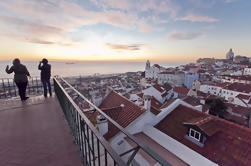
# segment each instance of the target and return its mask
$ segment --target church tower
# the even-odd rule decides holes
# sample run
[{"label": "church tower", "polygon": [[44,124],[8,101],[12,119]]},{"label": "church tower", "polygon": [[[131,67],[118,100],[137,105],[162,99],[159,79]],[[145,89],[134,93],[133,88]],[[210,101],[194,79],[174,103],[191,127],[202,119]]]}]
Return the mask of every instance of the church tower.
[{"label": "church tower", "polygon": [[150,70],[151,70],[150,62],[151,61],[147,60],[145,68],[145,78],[151,78],[151,74]]},{"label": "church tower", "polygon": [[151,61],[147,60],[145,68],[146,71],[150,69],[150,62]]}]

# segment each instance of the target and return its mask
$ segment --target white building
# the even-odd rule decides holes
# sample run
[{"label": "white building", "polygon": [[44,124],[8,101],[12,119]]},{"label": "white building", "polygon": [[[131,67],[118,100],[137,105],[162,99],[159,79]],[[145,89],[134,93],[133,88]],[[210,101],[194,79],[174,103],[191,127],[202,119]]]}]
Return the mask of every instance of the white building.
[{"label": "white building", "polygon": [[219,76],[214,76],[214,80],[217,82],[221,82],[234,83],[234,82],[246,84],[251,84],[251,75],[243,75],[239,76],[231,75],[221,75]]},{"label": "white building", "polygon": [[233,104],[236,104],[245,107],[249,106],[247,104],[249,100],[246,101],[242,99],[241,101],[240,99],[240,95],[245,96],[247,96],[248,100],[251,95],[251,85],[247,84],[237,83],[231,83],[233,84],[227,83],[221,83],[217,84],[202,84],[200,87],[200,91],[217,96],[224,98],[224,99]]},{"label": "white building", "polygon": [[251,75],[251,68],[244,68],[243,75]]},{"label": "white building", "polygon": [[168,99],[171,97],[172,90],[166,91],[165,88],[157,84],[156,84],[152,86],[148,88],[147,88],[142,91],[144,95],[148,95],[153,96],[160,102],[163,103]]},{"label": "white building", "polygon": [[166,69],[162,67],[157,64],[155,64],[152,66],[151,67],[150,62],[151,61],[147,60],[145,70],[145,78],[149,78],[156,79],[158,78],[158,74],[163,71]]},{"label": "white building", "polygon": [[182,86],[184,83],[185,76],[184,72],[180,71],[175,71],[177,72],[173,71],[175,72],[162,72],[158,74],[158,84],[162,84],[161,85],[165,83],[167,83],[171,85],[172,86]]},{"label": "white building", "polygon": [[221,94],[222,88],[223,88],[231,83],[223,83],[211,84],[205,83],[207,84],[202,84],[201,83],[200,88],[199,90],[205,93],[217,96],[221,96]]}]

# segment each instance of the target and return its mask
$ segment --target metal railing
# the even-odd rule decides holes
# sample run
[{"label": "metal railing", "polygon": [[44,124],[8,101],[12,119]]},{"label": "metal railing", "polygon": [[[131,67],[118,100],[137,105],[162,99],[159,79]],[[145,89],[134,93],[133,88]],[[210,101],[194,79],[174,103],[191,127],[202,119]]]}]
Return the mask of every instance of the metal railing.
[{"label": "metal railing", "polygon": [[[79,92],[75,88],[62,78],[58,77],[54,77],[54,83],[55,93],[58,99],[64,113],[66,119],[70,127],[71,131],[82,157],[83,161],[85,165],[120,165],[122,166],[127,165],[131,165],[133,160],[140,150],[143,151],[160,165],[167,166],[171,165],[161,157],[147,146],[141,142],[135,137],[130,134],[122,127],[92,103]],[[91,108],[96,112],[104,117],[111,123],[118,128],[120,132],[121,132],[137,146],[120,154],[118,154],[96,128],[92,122],[91,122],[80,108],[77,103],[76,104],[71,96],[73,94],[82,100],[88,103]],[[122,160],[125,155],[128,155],[127,161]]]},{"label": "metal railing", "polygon": [[[0,99],[3,99],[10,98],[18,96],[18,89],[13,79],[11,78],[2,78],[0,81]],[[32,77],[32,78],[28,80],[27,90],[26,91],[27,95],[39,95],[43,94],[43,86],[39,77]],[[53,88],[53,81],[51,85]]]}]

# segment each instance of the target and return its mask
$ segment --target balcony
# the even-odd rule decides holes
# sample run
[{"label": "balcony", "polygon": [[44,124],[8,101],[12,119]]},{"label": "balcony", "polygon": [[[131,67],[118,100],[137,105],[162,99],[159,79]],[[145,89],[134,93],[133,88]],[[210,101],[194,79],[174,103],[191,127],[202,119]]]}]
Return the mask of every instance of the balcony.
[{"label": "balcony", "polygon": [[[135,156],[139,151],[143,151],[160,165],[170,165],[167,162],[152,150],[141,142],[135,137],[131,135],[94,105],[65,80],[56,76],[53,81],[55,92],[52,97],[44,98],[42,95],[42,86],[38,78],[31,79],[27,91],[30,97],[27,101],[21,102],[17,97],[17,90],[15,85],[12,80],[8,79],[2,80],[1,88],[0,111],[0,165],[9,166],[41,166],[56,166],[101,165],[131,165]],[[136,145],[130,150],[126,151],[119,155],[104,138],[84,113],[78,105],[82,101],[88,102],[92,109],[91,114],[97,112],[103,116],[112,123],[129,139]],[[74,94],[74,101],[71,94]],[[127,159],[122,157],[127,156]]]}]

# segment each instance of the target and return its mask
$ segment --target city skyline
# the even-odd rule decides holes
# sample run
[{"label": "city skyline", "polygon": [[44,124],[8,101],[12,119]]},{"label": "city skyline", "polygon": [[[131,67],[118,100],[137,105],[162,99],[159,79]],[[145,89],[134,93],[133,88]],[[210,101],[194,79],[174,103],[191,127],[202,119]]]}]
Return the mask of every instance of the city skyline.
[{"label": "city skyline", "polygon": [[86,0],[82,1],[74,0],[58,0],[54,1],[50,0],[43,1],[21,0],[4,0],[0,2],[0,40],[2,44],[0,48],[0,60],[7,60],[18,57],[24,60],[37,60],[45,57],[52,60],[107,61],[144,61],[149,58],[152,61],[186,62],[193,61],[199,58],[211,57],[218,58],[224,58],[229,49],[233,48],[235,55],[251,56],[251,49],[248,44],[251,43],[251,37],[250,30],[251,20],[249,20],[251,3],[243,0],[211,0],[207,1],[199,0],[176,1],[170,0],[140,0],[136,2],[129,0]]}]

